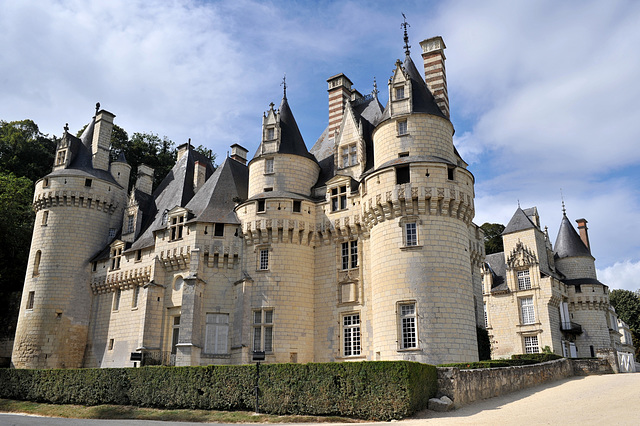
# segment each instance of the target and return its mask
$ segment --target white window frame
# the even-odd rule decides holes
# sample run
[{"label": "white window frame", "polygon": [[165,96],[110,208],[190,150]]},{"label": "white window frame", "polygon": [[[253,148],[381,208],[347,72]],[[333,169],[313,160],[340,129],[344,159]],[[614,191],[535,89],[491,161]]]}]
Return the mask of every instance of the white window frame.
[{"label": "white window frame", "polygon": [[401,100],[406,98],[405,95],[405,87],[403,86],[399,86],[401,87],[395,87],[395,99],[397,100]]},{"label": "white window frame", "polygon": [[524,352],[527,354],[540,353],[539,344],[539,340],[537,335],[533,335],[535,336],[524,336]]},{"label": "white window frame", "polygon": [[116,270],[120,269],[121,262],[122,256],[122,247],[118,247],[111,250],[111,270]]},{"label": "white window frame", "polygon": [[274,308],[262,308],[253,310],[253,350],[256,351],[273,352],[273,336],[274,314]]},{"label": "white window frame", "polygon": [[403,302],[398,304],[399,345],[400,349],[418,349],[417,315],[416,302]]},{"label": "white window frame", "polygon": [[405,247],[411,247],[418,246],[418,227],[416,221],[405,222],[403,227],[404,231],[404,242]]},{"label": "white window frame", "polygon": [[330,199],[331,211],[338,211],[347,209],[348,205],[347,200],[348,189],[347,185],[339,185],[341,186],[334,187],[330,189]]},{"label": "white window frame", "polygon": [[483,302],[484,316],[484,320],[485,328],[489,328],[488,313],[487,307],[487,303],[485,302]]},{"label": "white window frame", "polygon": [[265,161],[265,169],[264,174],[273,174],[274,172],[274,158],[266,158]]},{"label": "white window frame", "polygon": [[520,290],[526,290],[531,289],[531,280],[530,273],[528,269],[524,270],[521,270],[516,272],[517,276],[518,288]]},{"label": "white window frame", "polygon": [[355,269],[359,267],[358,258],[358,240],[352,240],[341,243],[341,269],[344,270]]},{"label": "white window frame", "polygon": [[129,214],[127,217],[127,233],[133,233],[135,229],[135,217],[133,214]]},{"label": "white window frame", "polygon": [[519,299],[520,303],[521,317],[521,323],[524,325],[530,324],[534,324],[536,320],[535,317],[535,309],[533,297],[525,297]]},{"label": "white window frame", "polygon": [[354,356],[361,356],[361,330],[360,326],[361,322],[359,313],[351,313],[343,316],[342,327],[343,325],[343,356],[347,357]]},{"label": "white window frame", "polygon": [[170,227],[169,225],[170,233],[170,241],[174,241],[181,240],[183,237],[185,218],[186,215],[182,215],[176,216],[170,218]]},{"label": "white window frame", "polygon": [[397,132],[398,136],[403,136],[409,134],[408,131],[408,123],[406,119],[404,120],[398,120],[397,123]]},{"label": "white window frame", "polygon": [[229,313],[206,313],[206,325],[204,351],[205,354],[228,354],[229,324]]}]

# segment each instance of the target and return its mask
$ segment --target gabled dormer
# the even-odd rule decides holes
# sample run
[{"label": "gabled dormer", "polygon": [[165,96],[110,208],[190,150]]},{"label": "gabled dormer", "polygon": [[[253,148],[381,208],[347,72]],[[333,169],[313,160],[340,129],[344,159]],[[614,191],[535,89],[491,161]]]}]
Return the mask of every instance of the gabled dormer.
[{"label": "gabled dormer", "polygon": [[509,254],[505,252],[506,258],[506,274],[508,287],[513,291],[527,290],[539,286],[540,276],[540,269],[538,260],[535,252],[520,241],[519,240]]},{"label": "gabled dormer", "polygon": [[347,103],[345,110],[343,119],[335,142],[334,155],[334,168],[338,173],[348,175],[357,179],[364,171],[366,163],[366,149],[363,124],[355,115],[350,103]]},{"label": "gabled dormer", "polygon": [[166,228],[168,232],[169,242],[181,240],[188,235],[188,230],[185,225],[187,221],[193,217],[193,216],[189,210],[183,207],[176,206],[166,213]]},{"label": "gabled dormer", "polygon": [[263,115],[262,132],[262,141],[259,154],[261,155],[278,152],[281,140],[280,117],[280,112],[275,110],[274,109],[274,104],[273,101],[270,105],[270,109]]},{"label": "gabled dormer", "polygon": [[326,182],[326,199],[329,204],[328,212],[334,212],[349,209],[349,200],[353,186],[354,181],[349,175],[337,175]]},{"label": "gabled dormer", "polygon": [[62,137],[58,142],[54,159],[53,171],[66,168],[69,163],[71,155],[70,154],[71,136],[68,132],[68,127],[65,126],[65,132]]},{"label": "gabled dormer", "polygon": [[410,113],[413,111],[412,92],[412,82],[401,61],[397,59],[396,66],[393,76],[389,80],[388,86],[389,92],[389,110],[391,117]]},{"label": "gabled dormer", "polygon": [[110,257],[109,270],[111,271],[120,270],[121,264],[123,258],[123,254],[125,247],[125,242],[120,239],[115,239],[110,245],[110,254],[109,259]]},{"label": "gabled dormer", "polygon": [[142,217],[138,200],[136,198],[135,193],[136,191],[134,187],[130,193],[124,213],[124,217],[121,235],[124,241],[132,243],[140,232]]}]

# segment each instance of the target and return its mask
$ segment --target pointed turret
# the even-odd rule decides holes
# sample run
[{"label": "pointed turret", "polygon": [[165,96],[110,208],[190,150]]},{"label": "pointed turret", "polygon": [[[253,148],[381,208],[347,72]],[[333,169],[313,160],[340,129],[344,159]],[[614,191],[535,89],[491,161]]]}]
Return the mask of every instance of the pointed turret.
[{"label": "pointed turret", "polygon": [[595,264],[595,259],[578,234],[571,224],[567,216],[563,204],[563,215],[554,247],[554,254],[556,269],[566,277],[564,283],[582,283],[589,281],[597,284],[601,284],[597,279]]},{"label": "pointed turret", "polygon": [[560,258],[574,257],[587,256],[591,257],[589,250],[585,245],[580,237],[571,224],[565,213],[564,212],[554,247],[555,257]]}]

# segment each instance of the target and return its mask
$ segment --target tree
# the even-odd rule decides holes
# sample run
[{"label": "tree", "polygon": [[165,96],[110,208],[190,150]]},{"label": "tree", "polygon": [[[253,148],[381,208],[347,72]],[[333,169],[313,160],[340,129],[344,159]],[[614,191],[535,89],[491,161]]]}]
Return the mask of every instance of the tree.
[{"label": "tree", "polygon": [[637,293],[628,290],[616,289],[610,292],[610,303],[614,308],[619,318],[627,324],[631,330],[634,345],[636,349],[636,360],[640,355],[640,298]]},{"label": "tree", "polygon": [[31,120],[27,120],[7,122],[0,120],[0,171],[13,174],[19,177],[23,176],[34,182],[50,172],[53,164],[57,139],[41,133],[37,125]]},{"label": "tree", "polygon": [[504,251],[503,245],[502,234],[506,226],[496,223],[490,223],[486,222],[480,227],[484,232],[484,237],[485,251],[487,255],[490,254],[502,252]]},{"label": "tree", "polygon": [[153,188],[155,189],[174,166],[177,156],[177,152],[172,141],[166,137],[161,138],[156,134],[135,132],[126,145],[121,149],[132,168],[130,184],[133,185],[137,177],[137,169],[140,164],[144,164],[154,169],[154,177]]}]

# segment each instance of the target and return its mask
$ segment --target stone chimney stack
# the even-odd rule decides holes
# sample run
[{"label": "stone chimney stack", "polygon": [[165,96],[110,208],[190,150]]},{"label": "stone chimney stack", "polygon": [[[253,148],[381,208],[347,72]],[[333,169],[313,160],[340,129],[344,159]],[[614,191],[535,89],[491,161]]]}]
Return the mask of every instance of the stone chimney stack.
[{"label": "stone chimney stack", "polygon": [[137,178],[135,188],[144,193],[150,195],[152,195],[154,170],[150,167],[143,164],[139,164],[138,169]]},{"label": "stone chimney stack", "polygon": [[238,144],[235,144],[231,145],[231,158],[243,164],[244,165],[246,165],[247,160],[247,156],[248,150]]},{"label": "stone chimney stack", "polygon": [[343,73],[331,77],[327,80],[328,84],[329,112],[329,121],[328,134],[329,138],[335,138],[335,132],[339,129],[343,116],[345,107],[345,103],[351,99],[352,92],[351,88],[353,83]]},{"label": "stone chimney stack", "polygon": [[91,148],[92,148],[92,162],[94,169],[109,170],[109,154],[111,142],[111,136],[115,115],[105,110],[101,110],[97,112]]},{"label": "stone chimney stack", "polygon": [[188,143],[181,144],[181,145],[177,147],[177,155],[176,162],[177,162],[187,153],[190,148],[190,138]]},{"label": "stone chimney stack", "polygon": [[587,220],[583,218],[575,220],[577,221],[580,237],[583,242],[585,245],[589,250],[590,252],[590,245],[589,241],[587,224]]},{"label": "stone chimney stack", "polygon": [[194,165],[193,185],[194,193],[197,193],[204,183],[206,179],[206,164],[199,161],[196,161]]},{"label": "stone chimney stack", "polygon": [[445,116],[450,119],[449,102],[446,75],[444,50],[446,47],[441,36],[437,36],[422,41],[420,44],[422,48],[422,55],[424,64],[425,80],[430,90],[434,96],[438,105]]}]

